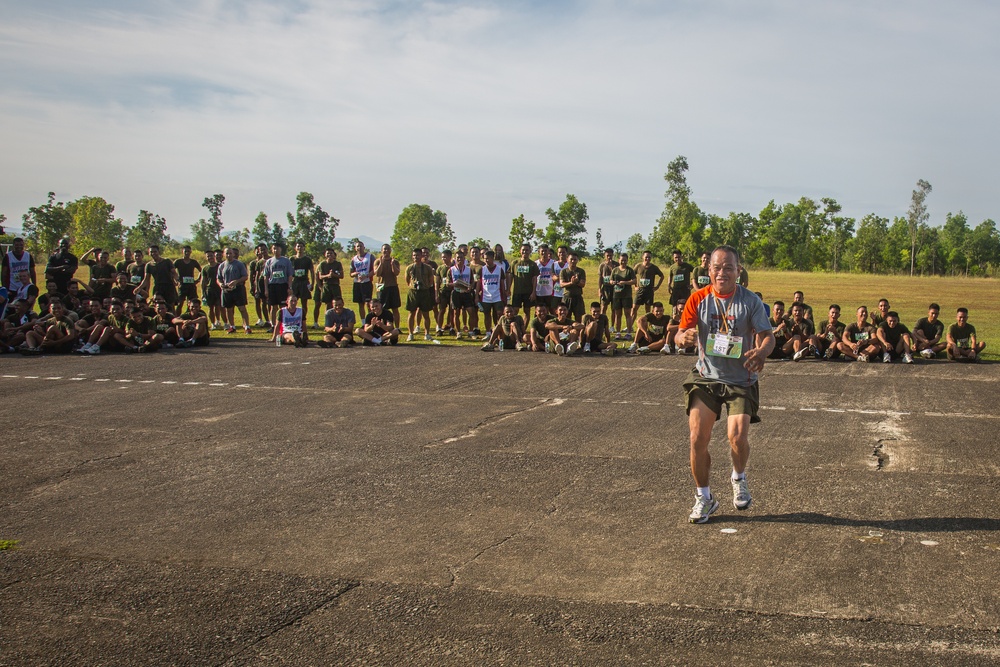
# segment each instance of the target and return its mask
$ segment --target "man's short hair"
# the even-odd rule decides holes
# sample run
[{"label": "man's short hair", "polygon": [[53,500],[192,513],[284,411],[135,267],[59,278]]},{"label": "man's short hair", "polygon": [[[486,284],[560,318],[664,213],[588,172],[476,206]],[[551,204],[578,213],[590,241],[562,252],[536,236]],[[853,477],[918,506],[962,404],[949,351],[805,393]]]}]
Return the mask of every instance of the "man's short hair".
[{"label": "man's short hair", "polygon": [[579,254],[575,251],[571,251],[568,256],[577,258],[579,261]]},{"label": "man's short hair", "polygon": [[664,304],[659,301],[657,301],[652,304],[653,309],[654,308],[664,308]]},{"label": "man's short hair", "polygon": [[878,305],[881,305],[883,302],[889,305],[889,303],[888,299],[884,298],[883,298],[878,301]]},{"label": "man's short hair", "polygon": [[836,304],[831,304],[828,309],[832,309],[836,308],[839,312],[841,309],[840,305]]},{"label": "man's short hair", "polygon": [[671,255],[676,254],[683,254],[680,249],[676,248],[674,248],[671,253]]},{"label": "man's short hair", "polygon": [[783,308],[785,307],[785,303],[784,302],[780,300],[777,300],[773,302],[774,307],[775,306],[780,306]]},{"label": "man's short hair", "polygon": [[601,305],[599,301],[593,301],[595,302],[591,302],[590,307],[591,308],[600,308]]},{"label": "man's short hair", "polygon": [[956,312],[957,313],[962,313],[966,315],[968,315],[968,309],[964,307],[959,307]]},{"label": "man's short hair", "polygon": [[898,321],[899,317],[898,312],[894,311],[888,311],[886,315],[886,318],[893,317],[897,319]]},{"label": "man's short hair", "polygon": [[940,307],[939,304],[935,303],[931,303],[928,308],[928,310],[936,310],[940,311]]},{"label": "man's short hair", "polygon": [[483,255],[487,258],[495,258],[496,254],[493,250],[487,250]]},{"label": "man's short hair", "polygon": [[712,254],[719,251],[730,253],[735,257],[737,265],[741,264],[741,259],[739,251],[734,247],[730,245],[726,244],[722,244],[713,249]]}]

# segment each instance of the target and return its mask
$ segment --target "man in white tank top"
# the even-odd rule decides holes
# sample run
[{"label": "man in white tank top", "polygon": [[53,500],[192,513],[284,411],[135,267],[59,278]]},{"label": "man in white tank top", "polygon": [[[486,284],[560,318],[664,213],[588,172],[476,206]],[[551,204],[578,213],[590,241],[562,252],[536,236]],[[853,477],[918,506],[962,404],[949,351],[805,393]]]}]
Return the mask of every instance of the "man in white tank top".
[{"label": "man in white tank top", "polygon": [[24,248],[24,238],[16,237],[12,243],[12,249],[3,255],[2,264],[2,285],[7,288],[10,294],[16,293],[23,287],[20,277],[21,271],[27,271],[32,284],[37,283],[35,265],[33,257]]},{"label": "man in white tank top", "polygon": [[545,303],[550,312],[553,308],[553,290],[555,280],[558,274],[555,274],[555,263],[552,259],[551,250],[548,245],[542,245],[539,249],[540,258],[537,262],[539,273],[536,284],[536,303]]},{"label": "man in white tank top", "polygon": [[486,262],[482,267],[478,286],[479,298],[484,316],[484,329],[487,333],[483,339],[489,340],[493,330],[494,322],[500,319],[506,299],[506,277],[503,267],[495,261],[495,252],[488,249],[485,253]]}]

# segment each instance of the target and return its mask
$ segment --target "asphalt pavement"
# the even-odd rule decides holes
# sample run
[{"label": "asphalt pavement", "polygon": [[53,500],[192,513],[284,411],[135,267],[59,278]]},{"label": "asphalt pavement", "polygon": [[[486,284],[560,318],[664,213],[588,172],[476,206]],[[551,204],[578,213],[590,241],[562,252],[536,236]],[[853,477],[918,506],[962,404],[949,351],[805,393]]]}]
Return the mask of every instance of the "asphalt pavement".
[{"label": "asphalt pavement", "polygon": [[694,360],[675,356],[560,358],[548,355],[405,343],[392,348],[299,349],[224,339],[207,348],[145,355],[82,357],[0,357],[0,388],[8,414],[0,454],[0,538],[17,544],[0,552],[0,665],[460,665],[757,664],[994,665],[1000,662],[1000,452],[999,365],[917,361],[913,366],[814,361],[770,363],[761,380],[762,423],[752,426],[749,476],[753,507],[738,513],[730,502],[728,446],[720,423],[713,438],[713,490],[724,504],[706,525],[687,523],[693,495],[681,385]]}]

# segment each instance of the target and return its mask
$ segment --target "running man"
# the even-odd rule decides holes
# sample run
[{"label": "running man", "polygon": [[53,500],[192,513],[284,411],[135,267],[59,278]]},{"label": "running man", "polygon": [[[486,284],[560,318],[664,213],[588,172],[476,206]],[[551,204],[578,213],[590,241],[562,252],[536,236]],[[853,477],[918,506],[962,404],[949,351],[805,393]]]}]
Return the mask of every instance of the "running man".
[{"label": "running man", "polygon": [[720,506],[709,487],[711,460],[708,449],[714,423],[720,418],[723,405],[727,408],[727,431],[731,449],[733,502],[737,510],[746,510],[752,503],[746,475],[749,446],[748,434],[750,424],[758,422],[759,392],[757,379],[775,343],[766,309],[758,297],[737,283],[740,267],[739,252],[728,246],[721,246],[712,251],[709,268],[711,285],[696,292],[686,303],[677,339],[682,346],[698,345],[698,362],[685,382],[686,408],[689,416],[691,469],[697,489],[696,500],[689,517],[690,523],[704,523]]}]

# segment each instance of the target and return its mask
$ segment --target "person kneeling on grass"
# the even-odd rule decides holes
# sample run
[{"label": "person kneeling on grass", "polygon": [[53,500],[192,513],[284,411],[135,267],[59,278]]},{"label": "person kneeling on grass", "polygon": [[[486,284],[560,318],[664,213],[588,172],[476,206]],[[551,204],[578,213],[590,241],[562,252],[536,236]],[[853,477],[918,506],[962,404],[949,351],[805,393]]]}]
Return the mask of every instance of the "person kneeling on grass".
[{"label": "person kneeling on grass", "polygon": [[495,351],[498,347],[502,350],[514,350],[521,351],[527,348],[522,341],[524,334],[524,322],[522,316],[518,314],[513,304],[505,304],[502,314],[498,319],[496,325],[493,329],[488,340],[482,347],[482,351]]},{"label": "person kneeling on grass", "polygon": [[979,356],[986,347],[986,343],[977,340],[975,327],[968,320],[968,310],[963,307],[958,309],[956,317],[956,323],[950,327],[947,337],[947,355],[950,360],[962,362],[979,362]]},{"label": "person kneeling on grass", "polygon": [[178,339],[176,347],[180,348],[210,345],[209,315],[202,308],[201,300],[196,299],[188,299],[188,311],[173,319]]},{"label": "person kneeling on grass", "polygon": [[369,303],[369,311],[364,320],[363,326],[355,331],[356,335],[362,339],[362,344],[366,346],[378,346],[386,344],[397,345],[400,332],[395,326],[394,317],[391,312],[384,309],[381,302],[377,299],[372,299]]},{"label": "person kneeling on grass", "polygon": [[26,332],[26,347],[20,349],[22,353],[36,355],[44,352],[61,354],[72,352],[78,333],[74,327],[72,322],[66,315],[66,310],[61,301],[54,298],[49,302],[51,316],[47,321],[44,333],[40,333],[36,328]]},{"label": "person kneeling on grass", "polygon": [[601,312],[602,308],[602,302],[596,301],[590,303],[590,312],[583,319],[583,329],[582,338],[584,342],[583,352],[598,352],[605,356],[613,356],[617,347],[612,341],[609,319],[607,315]]},{"label": "person kneeling on grass", "polygon": [[298,297],[294,294],[289,294],[286,301],[287,305],[278,312],[271,342],[279,341],[299,347],[308,347],[308,332],[304,329],[305,311],[298,304]]},{"label": "person kneeling on grass", "polygon": [[316,343],[323,348],[337,347],[344,348],[354,343],[353,334],[355,327],[355,315],[353,310],[344,309],[344,299],[340,296],[336,296],[332,302],[332,308],[328,309],[325,314],[324,338]]},{"label": "person kneeling on grass", "polygon": [[547,321],[546,328],[548,332],[546,342],[546,351],[555,353],[560,356],[567,355],[572,355],[580,351],[581,347],[579,341],[584,325],[573,321],[570,316],[567,304],[559,303],[557,307],[555,317]]}]

